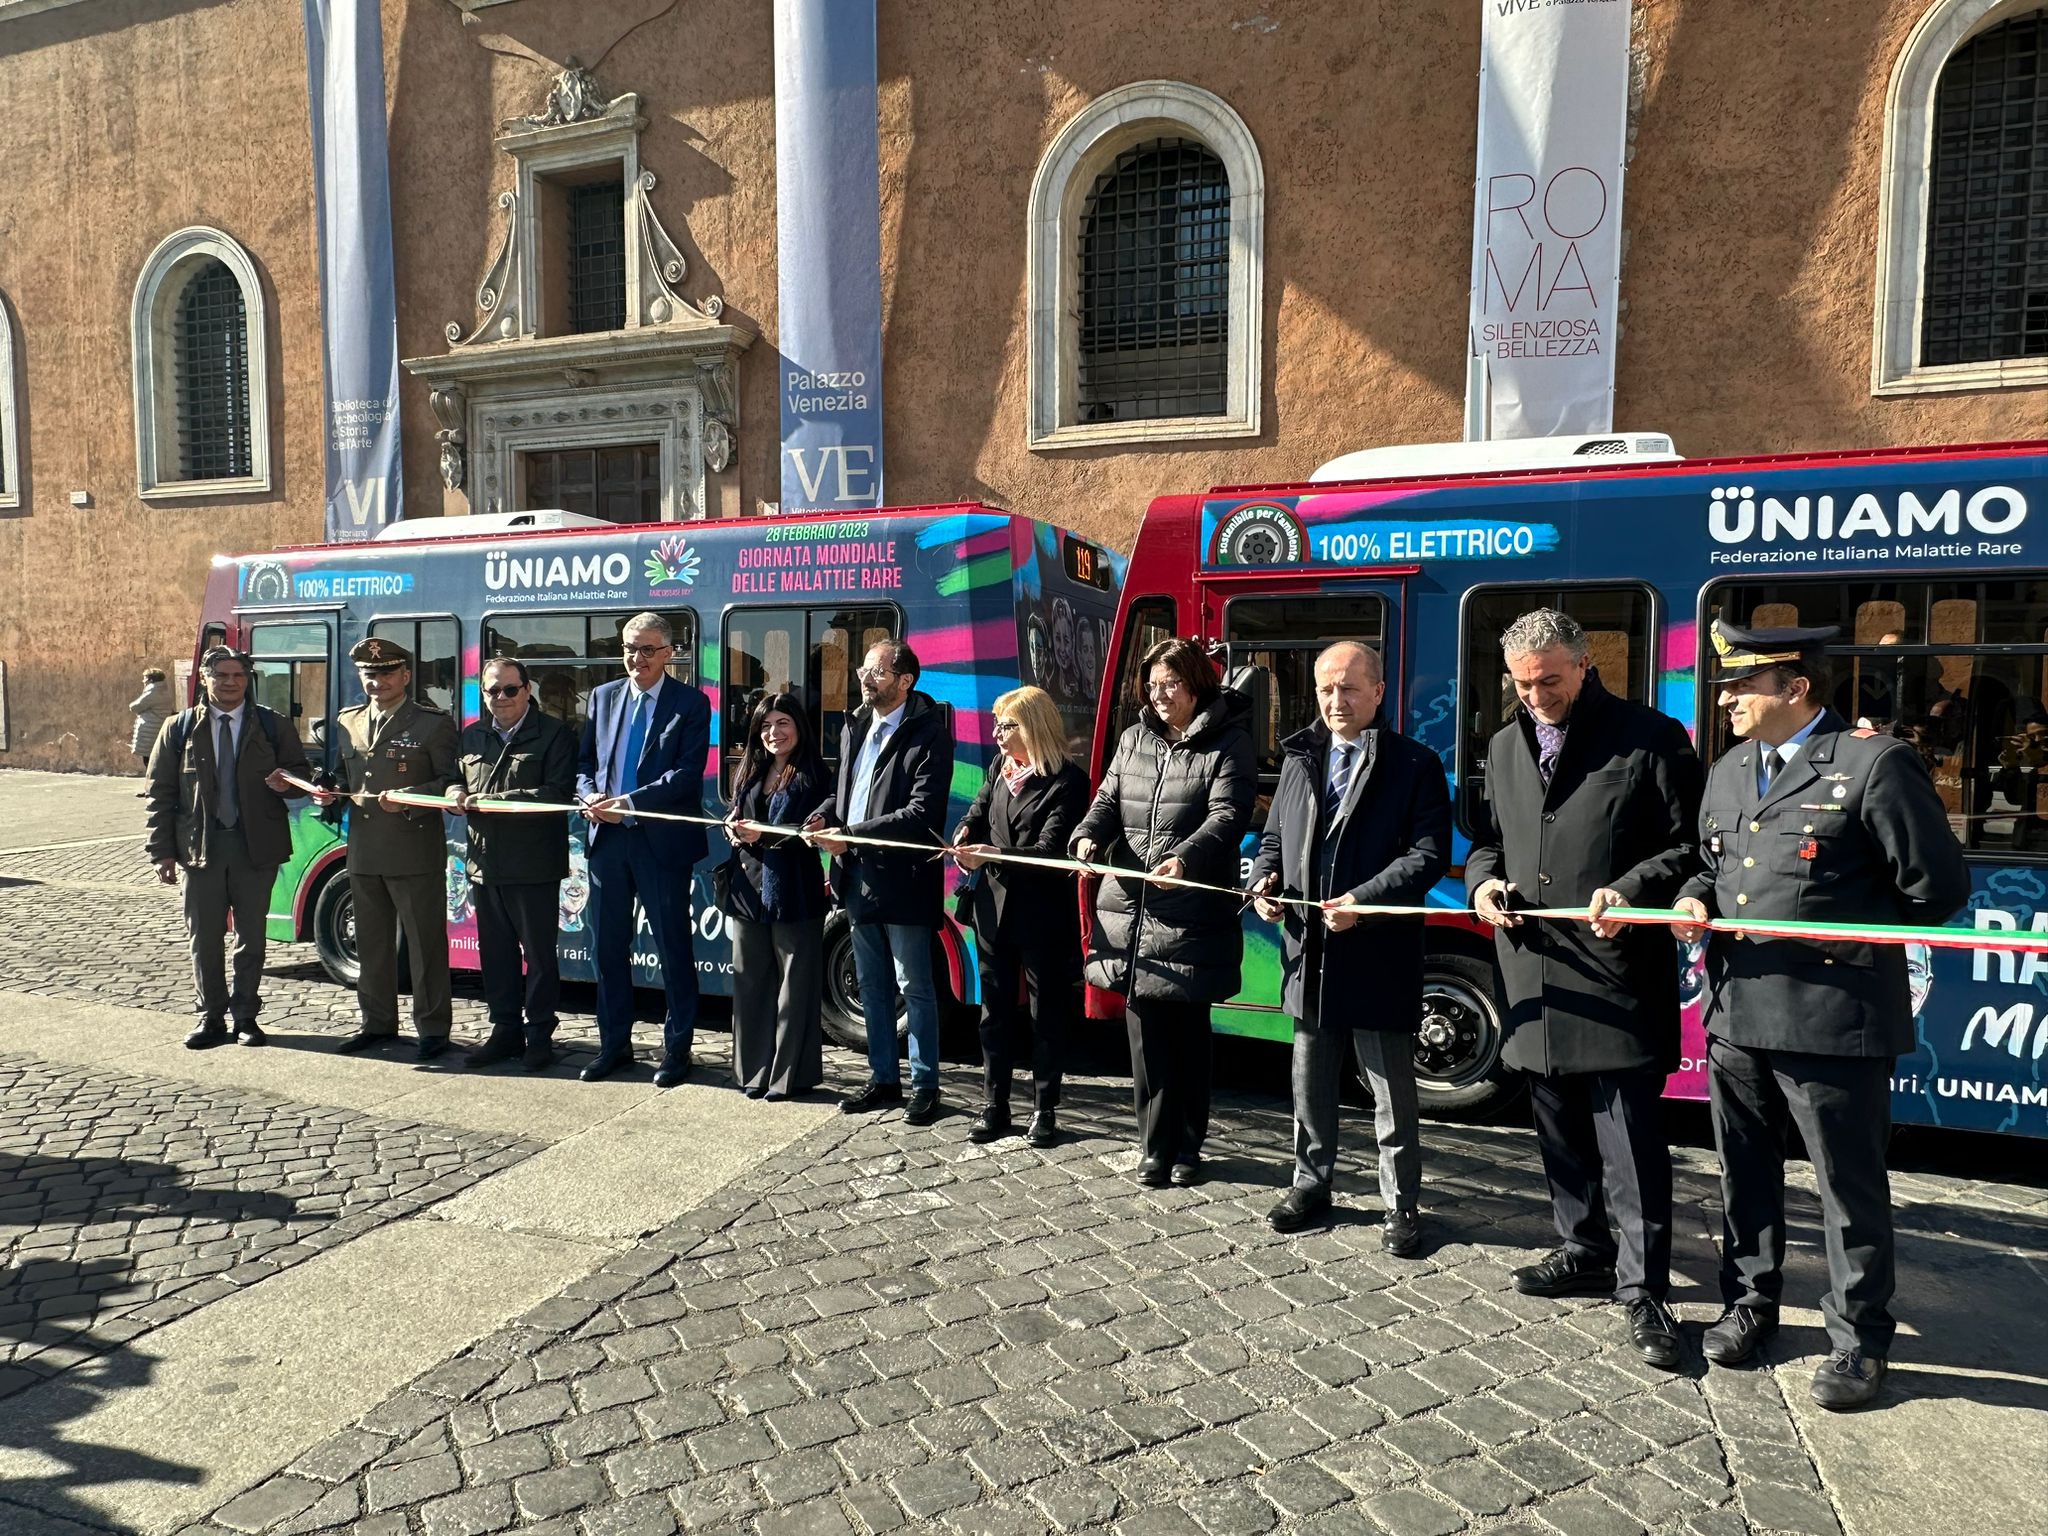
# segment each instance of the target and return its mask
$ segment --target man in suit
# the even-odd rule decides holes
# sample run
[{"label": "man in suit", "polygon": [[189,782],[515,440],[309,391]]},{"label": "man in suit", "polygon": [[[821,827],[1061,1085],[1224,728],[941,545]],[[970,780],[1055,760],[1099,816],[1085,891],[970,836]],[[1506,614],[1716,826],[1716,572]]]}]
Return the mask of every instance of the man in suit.
[{"label": "man in suit", "polygon": [[1385,1252],[1411,1257],[1422,1247],[1419,1207],[1421,1160],[1412,1037],[1421,1024],[1425,925],[1419,917],[1364,917],[1348,911],[1315,910],[1273,899],[1276,895],[1352,905],[1418,905],[1450,866],[1451,810],[1443,765],[1432,751],[1395,733],[1380,713],[1386,685],[1380,653],[1358,642],[1337,642],[1318,655],[1313,671],[1320,722],[1290,736],[1251,879],[1257,913],[1282,929],[1285,1007],[1294,1020],[1293,1081],[1295,1165],[1291,1187],[1267,1217],[1275,1231],[1296,1232],[1328,1216],[1336,1161],[1340,1088],[1348,1045],[1369,1079],[1374,1100]]},{"label": "man in suit", "polygon": [[[200,1023],[184,1040],[194,1050],[227,1042],[231,1014],[234,1038],[246,1046],[263,1045],[267,1037],[257,1023],[269,901],[279,869],[291,852],[287,772],[304,779],[310,770],[303,746],[289,722],[248,700],[249,659],[222,645],[207,649],[199,662],[205,702],[169,719],[154,740],[147,771],[148,853],[163,884],[176,885],[181,864],[187,871],[183,900]],[[233,983],[229,986],[224,944],[229,913],[233,912]]]},{"label": "man in suit", "polygon": [[[871,1081],[841,1104],[844,1113],[869,1113],[903,1100],[895,1034],[898,993],[908,1005],[912,1093],[904,1115],[908,1124],[925,1125],[938,1117],[938,1012],[932,969],[932,939],[942,920],[942,861],[908,851],[864,848],[825,834],[812,840],[833,857],[832,888],[849,915],[869,1054]],[[901,640],[884,640],[871,647],[858,674],[864,699],[846,726],[836,795],[804,824],[809,832],[841,830],[859,835],[942,846],[941,830],[950,787],[954,750],[950,712],[914,687],[922,669],[913,648]]]},{"label": "man in suit", "polygon": [[658,613],[644,612],[627,621],[621,633],[626,676],[594,689],[579,749],[576,787],[590,831],[588,856],[600,1047],[596,1060],[580,1074],[584,1081],[600,1081],[632,1063],[634,898],[649,919],[666,994],[663,1056],[653,1079],[657,1087],[673,1087],[689,1077],[698,988],[691,915],[692,867],[708,853],[707,833],[701,825],[637,818],[635,811],[701,816],[703,780],[710,743],[710,708],[704,693],[666,673],[675,653],[673,627]]},{"label": "man in suit", "polygon": [[337,767],[342,789],[322,789],[317,797],[323,806],[351,798],[347,819],[347,875],[350,880],[359,975],[360,1028],[336,1047],[345,1054],[378,1048],[398,1038],[397,949],[401,930],[407,945],[418,1058],[427,1062],[445,1053],[453,1020],[447,946],[446,849],[441,811],[396,803],[394,791],[440,797],[457,775],[458,734],[449,714],[410,697],[412,656],[405,648],[383,637],[360,640],[350,651],[367,702],[336,715],[341,740]]},{"label": "man in suit", "polygon": [[568,837],[562,817],[469,811],[474,798],[568,805],[573,802],[578,741],[569,727],[539,709],[523,662],[501,657],[483,664],[481,681],[487,714],[464,729],[460,741],[460,782],[451,792],[454,814],[467,817],[467,876],[473,887],[480,969],[492,1030],[486,1041],[466,1056],[466,1064],[476,1068],[520,1056],[527,1071],[542,1071],[552,1062],[560,984],[558,945],[560,884],[569,874]]},{"label": "man in suit", "polygon": [[[1723,1173],[1722,1316],[1704,1335],[1703,1350],[1715,1364],[1740,1364],[1776,1329],[1786,1234],[1783,1204],[1784,1147],[1788,1126],[1796,1126],[1812,1160],[1823,1211],[1830,1288],[1821,1305],[1833,1350],[1810,1384],[1813,1401],[1832,1411],[1862,1407],[1880,1394],[1896,1323],[1888,1307],[1896,1285],[1886,1153],[1890,1127],[1890,1077],[1898,1054],[1916,1045],[1905,947],[1713,932],[1708,940],[1708,1070],[1711,1111]],[[1825,644],[1839,635],[1834,628],[1741,629],[1715,620],[1712,631],[1721,685],[1718,702],[1741,741],[1714,764],[1698,824],[1702,870],[1687,881],[1675,905],[1694,920],[1674,930],[1688,943],[1714,918],[1939,926],[1966,903],[1971,881],[1933,781],[1913,749],[1821,707]]]},{"label": "man in suit", "polygon": [[[1662,1121],[1661,1090],[1678,1061],[1679,1017],[1676,949],[1664,930],[1599,920],[1608,904],[1665,905],[1688,869],[1701,784],[1700,763],[1682,726],[1658,712],[1607,693],[1589,662],[1587,638],[1579,623],[1557,610],[1535,610],[1507,627],[1501,649],[1519,701],[1515,718],[1488,743],[1482,822],[1464,872],[1476,911],[1493,926],[1509,1011],[1503,1059],[1525,1074],[1561,1246],[1538,1263],[1512,1272],[1517,1290],[1537,1296],[1611,1295],[1626,1308],[1631,1342],[1644,1361],[1667,1370],[1682,1363],[1677,1324],[1667,1304],[1672,1219],[1670,1158]],[[1593,924],[1522,919],[1516,906],[1592,908]]]}]

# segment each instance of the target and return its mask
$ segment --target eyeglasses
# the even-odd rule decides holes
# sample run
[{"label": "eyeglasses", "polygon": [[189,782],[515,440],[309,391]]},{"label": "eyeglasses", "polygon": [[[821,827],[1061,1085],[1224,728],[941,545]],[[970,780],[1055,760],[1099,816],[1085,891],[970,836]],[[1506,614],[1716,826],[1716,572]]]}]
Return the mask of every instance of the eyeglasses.
[{"label": "eyeglasses", "polygon": [[1013,720],[999,719],[993,722],[993,733],[997,735],[1006,735],[1021,729],[1020,723]]},{"label": "eyeglasses", "polygon": [[526,684],[512,684],[486,688],[484,692],[489,697],[495,699],[515,697],[525,689]]},{"label": "eyeglasses", "polygon": [[862,666],[855,671],[858,678],[869,681],[879,681],[884,678],[895,675],[893,669]]},{"label": "eyeglasses", "polygon": [[1163,681],[1156,681],[1148,682],[1145,686],[1145,691],[1150,695],[1168,695],[1182,691],[1183,687],[1182,681],[1176,678]]},{"label": "eyeglasses", "polygon": [[673,648],[672,644],[634,645],[627,644],[624,648],[624,656],[635,659],[656,656]]}]

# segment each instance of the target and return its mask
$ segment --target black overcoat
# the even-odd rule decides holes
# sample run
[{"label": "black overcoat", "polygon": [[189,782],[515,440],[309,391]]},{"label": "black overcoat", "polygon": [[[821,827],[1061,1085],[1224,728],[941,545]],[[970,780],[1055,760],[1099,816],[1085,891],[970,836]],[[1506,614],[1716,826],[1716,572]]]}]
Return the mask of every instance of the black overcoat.
[{"label": "black overcoat", "polygon": [[[497,733],[488,716],[464,727],[459,744],[459,772],[465,791],[473,797],[564,804],[574,801],[578,746],[577,734],[567,725],[531,704],[509,743]],[[567,817],[476,812],[466,816],[466,868],[471,883],[498,885],[556,883],[569,876]]]},{"label": "black overcoat", "polygon": [[[1696,857],[1695,825],[1702,788],[1702,767],[1683,726],[1655,710],[1613,696],[1589,673],[1570,716],[1559,761],[1547,790],[1538,771],[1533,724],[1524,713],[1491,738],[1480,822],[1464,872],[1468,891],[1497,876],[1516,886],[1515,900],[1524,907],[1583,908],[1596,888],[1611,887],[1634,906],[1667,907]],[[1496,932],[1496,949],[1509,1007],[1504,1061],[1513,1068],[1545,1075],[1676,1068],[1679,1048],[1678,949],[1667,928],[1640,924],[1604,940],[1583,922],[1530,920]]]},{"label": "black overcoat", "polygon": [[[862,835],[941,848],[941,831],[951,786],[954,746],[951,711],[926,694],[912,690],[897,728],[881,749],[864,821],[848,825],[844,809],[852,803],[852,774],[875,714],[865,704],[854,712],[845,728],[835,795],[819,809],[826,825]],[[942,920],[944,861],[927,853],[855,847],[832,861],[832,892],[853,921],[939,928]]]},{"label": "black overcoat", "polygon": [[[953,845],[986,843],[1006,851],[1043,858],[1065,858],[1068,840],[1089,804],[1086,776],[1074,763],[1064,763],[1054,775],[1033,774],[1013,796],[999,762],[952,834]],[[981,866],[970,911],[978,942],[992,947],[999,938],[1019,949],[1079,953],[1081,941],[1077,884],[1072,873],[993,861]]]},{"label": "black overcoat", "polygon": [[[1419,905],[1450,867],[1451,808],[1443,765],[1435,753],[1385,727],[1383,716],[1362,737],[1366,755],[1355,767],[1343,804],[1326,827],[1323,809],[1332,732],[1320,721],[1283,742],[1283,764],[1249,883],[1279,874],[1282,894],[1320,900],[1342,897],[1361,905]],[[1308,1026],[1407,1033],[1420,1028],[1423,989],[1424,921],[1421,917],[1365,917],[1343,932],[1329,932],[1316,912],[1288,905],[1281,920],[1284,1008]],[[1318,844],[1326,849],[1320,877],[1316,868]]]}]

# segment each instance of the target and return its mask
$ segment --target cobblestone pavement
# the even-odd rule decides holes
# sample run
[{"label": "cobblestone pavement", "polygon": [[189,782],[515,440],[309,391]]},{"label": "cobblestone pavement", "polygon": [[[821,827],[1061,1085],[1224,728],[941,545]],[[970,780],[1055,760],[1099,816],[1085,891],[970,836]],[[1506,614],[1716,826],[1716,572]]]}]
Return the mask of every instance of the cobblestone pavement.
[{"label": "cobblestone pavement", "polygon": [[294,1104],[268,1095],[171,1084],[104,1069],[51,1066],[23,1056],[0,1055],[0,1398],[12,1394],[393,1219],[411,1214],[525,1158],[534,1145],[514,1139],[387,1122],[342,1110]]}]

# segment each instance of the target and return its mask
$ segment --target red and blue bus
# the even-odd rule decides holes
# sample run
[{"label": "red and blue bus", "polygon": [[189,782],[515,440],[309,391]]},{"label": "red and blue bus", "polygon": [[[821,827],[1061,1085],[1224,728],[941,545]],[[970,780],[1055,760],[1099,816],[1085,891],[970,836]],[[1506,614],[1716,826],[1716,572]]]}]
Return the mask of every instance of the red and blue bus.
[{"label": "red and blue bus", "polygon": [[[920,686],[951,711],[957,744],[948,827],[981,786],[990,757],[990,710],[996,696],[1026,680],[1046,688],[1062,711],[1078,761],[1090,760],[1101,663],[1124,558],[1053,527],[974,503],[837,515],[626,526],[555,511],[400,522],[372,541],[218,558],[206,587],[195,654],[224,641],[252,654],[258,701],[294,722],[315,765],[332,766],[334,713],[361,700],[347,651],[365,636],[390,637],[414,655],[413,694],[470,722],[480,717],[479,666],[497,656],[522,660],[542,708],[581,729],[591,689],[621,674],[621,624],[644,609],[665,614],[678,636],[674,673],[705,691],[713,708],[712,751],[706,764],[706,814],[723,815],[751,703],[761,690],[789,690],[808,700],[823,748],[835,763],[845,717],[860,702],[855,670],[874,641],[908,638],[924,663]],[[273,941],[311,941],[336,979],[355,980],[354,926],[343,835],[305,802],[293,802],[293,857],[280,873],[267,928]],[[566,817],[573,869],[561,892],[563,974],[587,980],[592,974],[581,819]],[[730,994],[730,952],[708,874],[725,852],[715,832],[713,854],[694,874],[700,982],[711,993]],[[835,1037],[858,1047],[865,1042],[844,919],[828,928],[826,1022]],[[462,818],[448,817],[448,892],[452,963],[477,966]],[[942,944],[945,991],[962,1004],[978,1000],[971,935],[949,922]],[[644,926],[635,955],[636,980],[658,987],[660,970]]]},{"label": "red and blue bus", "polygon": [[[1264,792],[1278,780],[1281,740],[1313,719],[1312,658],[1330,638],[1366,638],[1386,659],[1388,718],[1441,756],[1455,796],[1458,865],[1469,849],[1487,741],[1516,703],[1498,649],[1505,625],[1534,606],[1559,606],[1585,626],[1605,686],[1683,721],[1710,763],[1730,742],[1711,680],[1706,627],[1716,615],[1746,625],[1838,625],[1829,701],[1844,716],[1911,741],[1927,765],[1972,867],[1973,894],[1960,926],[2048,931],[2048,442],[1672,462],[1667,439],[1607,438],[1580,446],[1594,454],[1646,451],[1638,464],[1578,456],[1559,468],[1420,475],[1407,449],[1401,478],[1226,487],[1152,502],[1125,576],[1095,731],[1097,771],[1132,713],[1131,685],[1146,645],[1167,633],[1200,636],[1268,676],[1256,722]],[[1897,1065],[1893,1110],[1898,1121],[2048,1136],[2048,958],[1916,945],[1910,957],[1920,1044]],[[1439,1110],[1473,1109],[1502,1093],[1502,1011],[1489,931],[1470,918],[1457,870],[1433,895],[1448,910],[1432,924],[1427,997],[1416,1050],[1427,1103]],[[1275,931],[1248,914],[1245,988],[1216,1018],[1227,1032],[1285,1040]],[[1669,1092],[1705,1096],[1697,953],[1687,967],[1683,1064]]]}]

